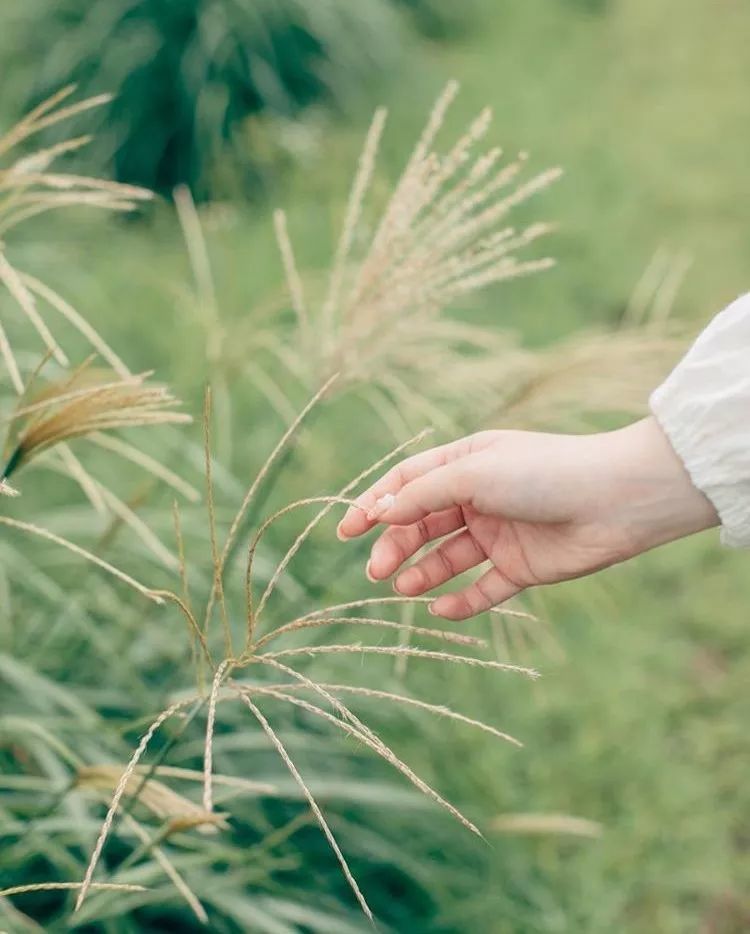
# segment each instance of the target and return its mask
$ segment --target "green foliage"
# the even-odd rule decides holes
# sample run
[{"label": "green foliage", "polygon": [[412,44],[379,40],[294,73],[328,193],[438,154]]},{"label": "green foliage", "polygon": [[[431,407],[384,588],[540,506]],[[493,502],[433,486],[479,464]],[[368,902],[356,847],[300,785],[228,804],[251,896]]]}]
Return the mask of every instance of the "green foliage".
[{"label": "green foliage", "polygon": [[99,134],[93,155],[99,168],[113,166],[116,177],[169,193],[178,183],[190,184],[197,194],[206,194],[217,171],[217,160],[234,147],[237,165],[252,176],[254,138],[246,118],[257,113],[290,120],[315,101],[323,101],[344,109],[360,97],[367,80],[389,71],[398,59],[403,27],[389,0],[370,0],[353,4],[345,0],[192,0],[65,0],[53,4],[40,0],[29,4],[18,32],[25,59],[36,64],[27,73],[35,100],[71,81],[80,83],[82,93],[112,92],[116,97],[104,132]]},{"label": "green foliage", "polygon": [[[747,556],[723,552],[712,535],[656,552],[602,577],[537,593],[534,608],[555,627],[567,657],[531,655],[544,674],[532,698],[512,686],[423,670],[416,685],[503,723],[525,742],[525,750],[510,753],[455,726],[428,726],[375,705],[380,735],[408,750],[410,763],[484,825],[498,812],[567,812],[603,822],[601,840],[490,835],[491,848],[477,843],[430,808],[417,808],[347,742],[336,741],[300,716],[281,723],[282,736],[313,778],[378,915],[395,931],[419,934],[602,934],[681,934],[698,929],[737,932],[748,930],[747,761],[748,593]],[[463,79],[466,114],[491,99],[507,146],[529,145],[541,165],[560,158],[569,172],[550,211],[565,222],[558,242],[562,268],[548,279],[518,283],[501,311],[535,343],[617,315],[658,243],[689,249],[696,259],[679,305],[696,327],[747,284],[747,211],[741,210],[750,131],[737,117],[746,103],[744,44],[750,21],[744,5],[727,5],[721,20],[704,0],[633,0],[621,6],[615,36],[606,20],[572,15],[567,3],[525,0],[468,46],[416,54],[408,93],[393,94],[393,126],[402,128],[401,157],[428,102],[449,73]],[[183,631],[172,617],[129,597],[78,563],[4,536],[0,549],[0,884],[80,877],[102,813],[101,806],[75,792],[46,815],[72,775],[68,747],[88,761],[121,761],[168,694],[179,689],[187,660]],[[175,376],[178,391],[199,409],[196,374],[204,352],[204,334],[178,286],[190,278],[177,231],[158,214],[152,227],[68,226],[58,246],[16,246],[83,310],[97,309],[95,323],[134,366]],[[204,849],[185,833],[168,851],[209,904],[212,931],[364,932],[327,850],[310,826],[263,851],[263,841],[305,811],[287,784],[284,800],[233,799],[232,832]],[[238,207],[234,216],[216,212],[210,242],[221,306],[229,321],[243,319],[281,280],[269,219]],[[308,438],[284,473],[284,499],[320,490],[335,477],[345,480],[374,453],[373,428],[354,408],[341,408],[318,440]],[[333,225],[320,205],[341,194],[341,165],[350,165],[361,139],[335,132],[320,157],[289,178],[290,221],[305,257],[320,258]],[[110,916],[88,927],[97,934],[192,930],[189,912],[151,864],[139,871],[157,893],[114,900],[93,896],[89,908]],[[254,395],[242,392],[228,431],[237,475],[216,471],[220,502],[231,502],[278,434],[280,423]],[[351,565],[326,527],[285,593],[292,611],[302,592],[333,597],[362,586],[360,551]],[[250,777],[286,780],[248,718],[227,721],[217,741],[217,768]],[[97,543],[101,530],[89,511],[67,505],[67,490],[30,475],[28,491],[57,532]],[[154,454],[199,481],[201,454],[198,436],[165,438]],[[15,909],[35,914],[52,934],[66,930],[60,913],[70,896],[50,895],[13,899]],[[198,512],[186,535],[196,587],[205,587],[205,514]],[[131,539],[121,535],[103,547],[105,556],[157,577]],[[169,543],[168,502],[154,501],[142,514]],[[0,909],[0,930],[32,930],[7,901]],[[200,729],[187,746],[175,765],[200,765]],[[102,875],[115,872],[128,850],[115,839]],[[376,687],[400,686],[386,668],[371,675]],[[497,294],[480,307],[485,320],[498,320]],[[131,475],[121,495],[143,492]],[[705,104],[696,130],[696,101]]]}]

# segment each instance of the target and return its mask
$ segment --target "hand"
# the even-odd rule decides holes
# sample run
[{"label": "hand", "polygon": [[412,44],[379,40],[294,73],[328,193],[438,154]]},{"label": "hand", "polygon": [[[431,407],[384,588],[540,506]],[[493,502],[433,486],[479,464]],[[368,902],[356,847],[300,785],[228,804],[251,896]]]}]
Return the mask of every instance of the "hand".
[{"label": "hand", "polygon": [[359,508],[351,507],[337,528],[342,541],[359,536],[381,523],[387,527],[373,545],[366,573],[375,582],[393,575],[428,542],[445,539],[396,576],[394,587],[403,596],[419,596],[468,570],[489,563],[489,568],[474,583],[436,598],[429,608],[432,614],[455,620],[466,619],[504,601],[528,587],[579,577],[626,559],[655,546],[717,524],[716,511],[694,484],[655,419],[650,417],[618,431],[581,436],[512,431],[485,431],[421,453],[396,465],[358,499]]}]

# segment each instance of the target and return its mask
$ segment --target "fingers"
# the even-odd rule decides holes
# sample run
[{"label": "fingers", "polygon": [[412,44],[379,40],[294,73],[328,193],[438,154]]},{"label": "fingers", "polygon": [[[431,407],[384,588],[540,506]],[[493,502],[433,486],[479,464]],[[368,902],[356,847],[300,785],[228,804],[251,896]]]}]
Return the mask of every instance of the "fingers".
[{"label": "fingers", "polygon": [[452,462],[482,448],[491,442],[494,432],[481,432],[417,454],[402,461],[390,470],[358,498],[359,508],[353,507],[349,509],[340,523],[337,530],[338,537],[343,540],[358,536],[370,530],[377,522],[376,517],[368,518],[367,514],[384,495],[398,493],[404,486],[418,478],[426,475],[433,470]]},{"label": "fingers", "polygon": [[413,565],[402,572],[397,578],[394,585],[397,592],[406,596],[417,596],[442,584],[467,570],[485,561],[487,556],[467,529],[455,535],[432,550]]},{"label": "fingers", "polygon": [[367,568],[368,577],[373,580],[381,580],[387,578],[429,541],[442,537],[463,527],[464,521],[462,510],[458,507],[428,516],[423,520],[412,525],[404,527],[392,526],[387,528],[373,546]]},{"label": "fingers", "polygon": [[476,468],[479,463],[474,454],[438,467],[404,485],[395,493],[385,492],[371,508],[368,514],[370,524],[382,522],[392,525],[405,526],[418,522],[433,513],[444,511],[459,506],[470,505],[474,493]]},{"label": "fingers", "polygon": [[500,571],[494,568],[487,572],[474,583],[457,592],[441,595],[430,606],[430,612],[434,615],[455,621],[467,619],[485,611],[509,599],[519,593],[523,588],[502,575]]}]

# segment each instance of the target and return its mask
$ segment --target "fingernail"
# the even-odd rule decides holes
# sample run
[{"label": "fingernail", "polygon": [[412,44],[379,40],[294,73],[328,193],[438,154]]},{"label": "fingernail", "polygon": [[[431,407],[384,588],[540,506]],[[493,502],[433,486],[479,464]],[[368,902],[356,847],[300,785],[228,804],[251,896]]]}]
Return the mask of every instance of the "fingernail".
[{"label": "fingernail", "polygon": [[373,583],[377,583],[376,578],[372,575],[371,570],[371,562],[369,559],[365,567],[365,573],[368,580]]},{"label": "fingernail", "polygon": [[349,540],[349,536],[346,535],[342,530],[341,524],[338,525],[336,531],[337,538],[341,541],[344,542]]},{"label": "fingernail", "polygon": [[395,495],[388,493],[378,499],[372,508],[367,512],[367,520],[374,520],[379,518],[392,507],[395,502]]},{"label": "fingernail", "polygon": [[428,613],[433,616],[437,616],[438,615],[435,610],[435,602],[431,603],[427,606]]}]

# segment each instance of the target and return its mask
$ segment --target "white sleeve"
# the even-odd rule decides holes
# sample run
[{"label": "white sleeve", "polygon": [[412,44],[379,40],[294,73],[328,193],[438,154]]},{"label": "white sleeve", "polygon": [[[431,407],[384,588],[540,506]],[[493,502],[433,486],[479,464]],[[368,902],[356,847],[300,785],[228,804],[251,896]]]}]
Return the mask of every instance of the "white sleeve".
[{"label": "white sleeve", "polygon": [[722,524],[722,542],[733,547],[750,547],[750,293],[739,298],[713,320],[664,383],[650,395],[650,408],[685,466],[693,482],[708,498],[716,509]]}]

